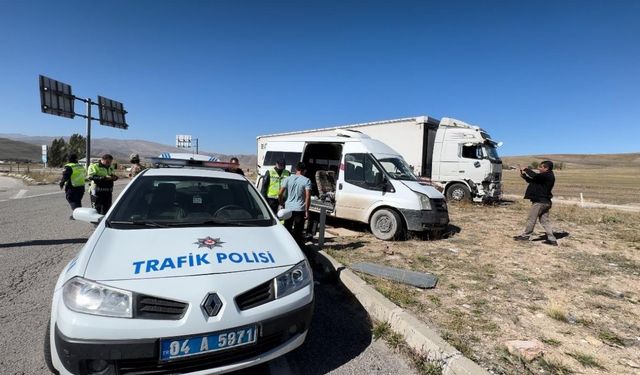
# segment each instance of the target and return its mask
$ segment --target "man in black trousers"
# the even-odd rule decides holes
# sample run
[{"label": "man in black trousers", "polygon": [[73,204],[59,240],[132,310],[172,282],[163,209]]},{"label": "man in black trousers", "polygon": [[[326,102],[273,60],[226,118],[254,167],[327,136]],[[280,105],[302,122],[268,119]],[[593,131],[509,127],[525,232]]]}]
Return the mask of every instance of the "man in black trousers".
[{"label": "man in black trousers", "polygon": [[531,200],[532,204],[528,217],[526,226],[522,234],[513,238],[518,241],[528,241],[533,232],[536,222],[538,219],[546,232],[547,238],[543,243],[548,245],[557,246],[558,244],[553,232],[551,224],[549,220],[549,212],[552,206],[552,192],[555,182],[555,177],[553,171],[553,162],[546,160],[540,163],[538,167],[538,174],[529,168],[519,169],[522,178],[529,184],[526,190],[524,198]]}]

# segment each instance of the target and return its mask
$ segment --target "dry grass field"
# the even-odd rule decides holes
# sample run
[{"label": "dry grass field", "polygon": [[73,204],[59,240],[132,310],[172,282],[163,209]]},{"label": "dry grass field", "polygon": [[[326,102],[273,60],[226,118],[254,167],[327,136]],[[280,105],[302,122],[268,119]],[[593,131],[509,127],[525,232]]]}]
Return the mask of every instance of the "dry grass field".
[{"label": "dry grass field", "polygon": [[[556,178],[556,184],[554,188],[554,196],[559,199],[580,200],[581,192],[585,201],[612,204],[633,204],[640,205],[640,154],[577,155],[546,155],[507,157],[503,158],[505,167],[519,165],[526,166],[533,162],[547,159],[562,165],[562,169],[555,170]],[[517,170],[509,170],[505,168],[503,175],[503,189],[506,194],[523,195],[527,184],[521,179]]]},{"label": "dry grass field", "polygon": [[[587,209],[574,206],[554,206],[551,213],[555,228],[566,233],[557,248],[542,244],[541,239],[524,243],[514,241],[511,237],[522,230],[529,205],[520,201],[494,206],[452,205],[449,211],[454,231],[449,238],[432,241],[418,239],[396,242],[382,242],[365,232],[356,237],[337,237],[327,244],[327,252],[346,265],[359,261],[366,261],[435,274],[440,278],[437,287],[431,290],[423,290],[365,275],[360,275],[398,305],[411,311],[467,356],[497,374],[639,374],[640,361],[640,214],[603,209]],[[538,339],[544,346],[543,356],[529,362],[509,353],[505,348],[505,341]]]}]

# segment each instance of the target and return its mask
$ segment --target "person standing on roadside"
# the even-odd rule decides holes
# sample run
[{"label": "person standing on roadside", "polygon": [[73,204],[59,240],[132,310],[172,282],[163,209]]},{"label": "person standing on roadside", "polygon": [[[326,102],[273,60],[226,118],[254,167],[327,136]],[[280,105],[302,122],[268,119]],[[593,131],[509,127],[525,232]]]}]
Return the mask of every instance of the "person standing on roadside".
[{"label": "person standing on roadside", "polygon": [[292,211],[292,216],[285,221],[284,225],[291,234],[301,249],[304,249],[303,229],[305,221],[309,216],[311,189],[311,181],[303,175],[305,171],[305,163],[299,162],[296,166],[296,171],[295,175],[289,177],[284,180],[279,192],[278,196],[280,204],[284,203],[284,208]]},{"label": "person standing on roadside", "polygon": [[[78,158],[76,154],[70,154],[68,158],[68,163],[64,165],[64,169],[62,175],[62,179],[59,185],[61,189],[65,189],[65,197],[71,207],[72,213],[75,208],[82,207],[82,203],[81,202],[85,192],[85,184],[86,172],[84,167],[78,163]],[[68,218],[73,220],[73,215]]]},{"label": "person standing on roadside", "polygon": [[518,241],[529,241],[530,237],[533,233],[536,222],[539,220],[546,233],[547,238],[543,243],[548,245],[557,246],[558,244],[553,232],[551,224],[549,220],[549,212],[552,206],[552,192],[555,182],[555,177],[553,171],[553,162],[546,160],[540,163],[538,167],[538,174],[529,168],[519,168],[521,177],[529,183],[525,193],[524,199],[529,199],[532,203],[528,216],[526,226],[522,234],[515,236],[514,239]]},{"label": "person standing on roadside", "polygon": [[130,162],[132,165],[129,174],[130,179],[134,177],[139,173],[141,172],[146,168],[140,164],[140,158],[138,154],[131,154],[130,157]]},{"label": "person standing on roadside", "polygon": [[244,172],[242,170],[239,166],[239,161],[237,157],[232,157],[229,162],[235,165],[232,167],[226,168],[225,171],[233,173],[236,173],[241,175],[244,176]]},{"label": "person standing on roadside", "polygon": [[277,214],[279,203],[279,192],[280,192],[283,180],[290,176],[290,172],[285,169],[286,164],[285,159],[281,159],[276,162],[276,165],[265,173],[263,177],[261,192],[266,199],[273,212]]},{"label": "person standing on roadside", "polygon": [[112,195],[114,183],[118,178],[115,174],[114,168],[112,166],[113,156],[109,154],[104,154],[99,162],[90,165],[88,171],[88,178],[91,182],[90,193],[92,207],[96,209],[98,213],[103,215],[107,213],[112,203]]}]

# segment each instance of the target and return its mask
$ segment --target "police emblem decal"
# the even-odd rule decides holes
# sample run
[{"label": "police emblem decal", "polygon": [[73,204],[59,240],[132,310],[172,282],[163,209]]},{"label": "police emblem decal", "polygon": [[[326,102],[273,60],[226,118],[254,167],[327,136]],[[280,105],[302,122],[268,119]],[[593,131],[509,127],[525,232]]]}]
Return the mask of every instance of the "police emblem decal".
[{"label": "police emblem decal", "polygon": [[224,242],[219,239],[221,238],[213,238],[209,236],[197,240],[194,244],[198,244],[198,248],[207,247],[211,249],[214,247],[221,247]]}]

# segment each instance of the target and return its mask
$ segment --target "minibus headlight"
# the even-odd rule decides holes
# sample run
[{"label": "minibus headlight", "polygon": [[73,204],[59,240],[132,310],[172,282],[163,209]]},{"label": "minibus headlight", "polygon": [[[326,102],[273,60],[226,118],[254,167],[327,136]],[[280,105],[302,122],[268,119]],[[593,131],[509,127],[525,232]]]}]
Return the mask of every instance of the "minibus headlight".
[{"label": "minibus headlight", "polygon": [[421,210],[431,210],[431,201],[429,197],[423,194],[417,193],[416,193],[420,201]]}]

